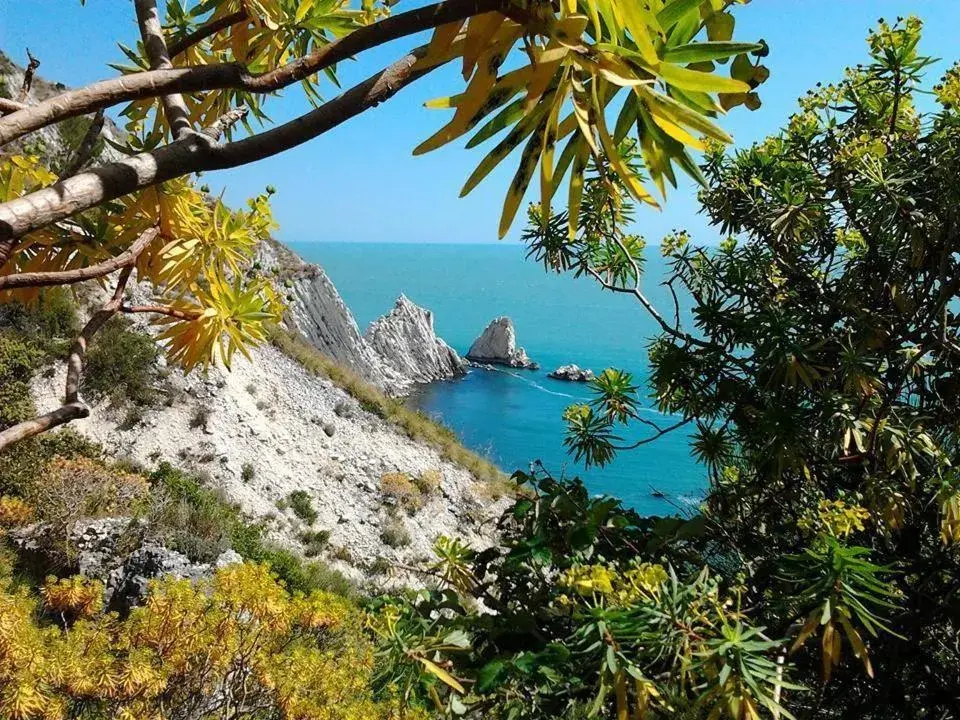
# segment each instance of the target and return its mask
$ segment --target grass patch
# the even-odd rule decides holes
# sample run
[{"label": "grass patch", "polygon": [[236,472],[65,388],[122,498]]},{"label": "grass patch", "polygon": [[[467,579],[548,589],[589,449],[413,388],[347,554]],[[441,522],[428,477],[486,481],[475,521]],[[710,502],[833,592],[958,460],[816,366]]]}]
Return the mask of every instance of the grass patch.
[{"label": "grass patch", "polygon": [[276,327],[271,333],[271,340],[275,346],[312,373],[328,379],[354,397],[363,408],[396,426],[412,439],[424,442],[438,451],[443,458],[466,469],[479,480],[501,484],[506,476],[492,463],[464,447],[453,432],[425,415],[406,406],[400,401],[389,397],[362,379],[354,372],[341,366],[320,352],[299,336]]},{"label": "grass patch", "polygon": [[402,519],[395,517],[388,517],[385,521],[381,530],[381,540],[387,545],[392,548],[399,548],[409,546],[413,540]]},{"label": "grass patch", "polygon": [[421,509],[425,503],[425,499],[419,487],[408,474],[400,472],[390,472],[382,475],[380,481],[380,489],[383,496],[389,499],[412,515]]}]

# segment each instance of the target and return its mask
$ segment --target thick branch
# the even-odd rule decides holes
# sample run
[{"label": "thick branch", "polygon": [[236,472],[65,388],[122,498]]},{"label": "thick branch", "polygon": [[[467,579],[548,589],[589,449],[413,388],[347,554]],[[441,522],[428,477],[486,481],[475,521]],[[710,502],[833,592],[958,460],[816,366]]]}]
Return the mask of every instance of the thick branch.
[{"label": "thick branch", "polygon": [[[136,12],[141,35],[152,70],[172,69],[173,66],[168,53],[155,0],[135,0]],[[192,132],[189,119],[189,111],[183,97],[175,92],[161,96],[161,101],[164,108],[164,112],[174,138],[181,139]]]},{"label": "thick branch", "polygon": [[20,423],[0,432],[0,452],[11,445],[21,440],[34,436],[58,426],[65,424],[73,420],[89,416],[89,408],[83,403],[77,402],[75,403],[68,403],[48,413]]},{"label": "thick branch", "polygon": [[241,10],[208,23],[202,26],[180,39],[172,42],[168,45],[169,56],[173,58],[206,39],[225,29],[248,19],[247,10]]},{"label": "thick branch", "polygon": [[24,103],[18,102],[14,100],[0,97],[0,115],[4,115],[13,113],[29,107]]},{"label": "thick branch", "polygon": [[231,63],[148,71],[97,82],[80,89],[69,91],[41,103],[0,118],[0,146],[41,128],[68,118],[86,114],[124,102],[155,97],[166,94],[232,89],[263,93],[279,90],[362,52],[390,41],[480,13],[496,10],[517,14],[518,10],[509,8],[508,0],[450,0],[395,15],[370,25],[364,26],[302,58],[275,70],[259,75],[250,74],[242,65]]},{"label": "thick branch", "polygon": [[319,136],[343,122],[383,102],[404,87],[430,71],[434,67],[414,67],[417,60],[425,55],[424,46],[346,92],[303,116],[269,131],[235,142],[218,145],[205,135],[198,133],[155,150],[77,174],[53,185],[0,205],[0,267],[10,252],[4,248],[29,232],[62,220],[74,214],[146,187],[194,172],[234,167],[277,154]]},{"label": "thick branch", "polygon": [[28,48],[26,51],[28,58],[28,64],[26,68],[21,88],[15,101],[22,103],[25,102],[29,94],[34,76],[36,71],[40,65],[39,60],[32,55]]},{"label": "thick branch", "polygon": [[245,106],[240,106],[225,113],[221,116],[212,124],[208,127],[204,128],[203,132],[214,140],[218,140],[234,125],[245,117],[248,113],[248,108]]},{"label": "thick branch", "polygon": [[76,149],[73,158],[60,174],[59,179],[61,180],[75,174],[90,160],[94,149],[102,131],[104,124],[104,110],[101,109],[96,113],[79,145]]},{"label": "thick branch", "polygon": [[127,250],[116,256],[95,265],[63,271],[21,273],[0,276],[0,291],[25,287],[47,287],[57,285],[73,284],[87,280],[103,277],[117,270],[133,266],[142,252],[152,243],[160,232],[155,228],[151,228],[141,234]]}]

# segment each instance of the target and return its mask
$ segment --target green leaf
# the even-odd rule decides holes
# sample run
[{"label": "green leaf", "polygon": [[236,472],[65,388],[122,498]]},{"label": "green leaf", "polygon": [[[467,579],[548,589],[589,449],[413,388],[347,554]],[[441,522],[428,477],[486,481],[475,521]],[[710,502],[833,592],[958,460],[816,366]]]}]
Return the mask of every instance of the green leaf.
[{"label": "green leaf", "polygon": [[659,73],[664,81],[681,89],[710,93],[745,93],[751,90],[748,84],[738,80],[710,73],[705,73],[687,69],[670,63],[665,62],[660,64]]},{"label": "green leaf", "polygon": [[737,55],[754,51],[760,49],[760,45],[752,43],[743,43],[720,41],[710,41],[682,45],[668,49],[663,58],[667,62],[679,64],[694,63],[726,59]]}]

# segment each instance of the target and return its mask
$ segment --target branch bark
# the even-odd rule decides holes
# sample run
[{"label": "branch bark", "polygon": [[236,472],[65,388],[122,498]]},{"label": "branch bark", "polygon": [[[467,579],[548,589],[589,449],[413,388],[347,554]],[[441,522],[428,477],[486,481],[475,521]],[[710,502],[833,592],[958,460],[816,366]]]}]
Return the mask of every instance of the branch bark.
[{"label": "branch bark", "polygon": [[95,265],[63,271],[21,273],[0,276],[0,291],[26,287],[47,287],[57,285],[73,284],[87,280],[103,277],[117,270],[133,266],[142,252],[148,247],[159,234],[159,229],[150,228],[139,236],[126,251],[114,257]]},{"label": "branch bark", "polygon": [[21,88],[16,99],[17,102],[24,103],[29,93],[36,70],[39,68],[40,64],[39,60],[33,56],[27,47],[26,51],[28,58],[28,64],[26,68]]},{"label": "branch bark", "polygon": [[163,305],[144,305],[132,306],[124,305],[119,309],[124,313],[130,314],[139,313],[161,314],[181,320],[190,321],[199,319],[202,313],[182,311],[172,307]]},{"label": "branch bark", "polygon": [[261,94],[279,90],[367,50],[396,39],[485,12],[498,11],[519,17],[520,10],[510,7],[509,0],[450,0],[392,16],[370,25],[364,26],[302,58],[274,70],[258,75],[249,73],[241,64],[230,63],[146,71],[102,81],[68,92],[0,118],[0,146],[50,124],[126,102],[169,94],[231,89],[245,90]]},{"label": "branch bark", "polygon": [[0,115],[7,115],[19,111],[28,107],[25,103],[18,102],[14,100],[0,97]]},{"label": "branch bark", "polygon": [[150,152],[139,154],[114,163],[83,172],[48,187],[0,205],[0,268],[5,261],[17,239],[32,231],[62,220],[74,214],[146,187],[190,173],[234,167],[274,155],[297,146],[326,132],[347,120],[381,103],[434,68],[425,66],[416,67],[416,62],[426,54],[426,46],[421,46],[388,67],[330,101],[299,118],[266,132],[234,142],[218,145],[206,135],[196,133]]},{"label": "branch bark", "polygon": [[[167,70],[173,67],[166,45],[157,7],[155,0],[135,0],[136,13],[142,39],[152,70]],[[174,138],[181,139],[192,132],[189,117],[189,111],[183,97],[177,93],[169,93],[161,97],[165,115]]]}]

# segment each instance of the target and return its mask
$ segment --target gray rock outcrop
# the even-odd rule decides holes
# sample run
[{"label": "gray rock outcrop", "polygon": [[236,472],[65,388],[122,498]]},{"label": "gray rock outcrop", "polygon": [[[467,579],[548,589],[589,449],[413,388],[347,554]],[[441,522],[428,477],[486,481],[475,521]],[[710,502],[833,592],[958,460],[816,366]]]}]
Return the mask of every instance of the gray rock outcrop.
[{"label": "gray rock outcrop", "polygon": [[391,311],[371,324],[364,335],[364,339],[384,360],[404,377],[420,384],[457,377],[465,374],[466,363],[456,352],[435,334],[433,313],[415,304],[404,295],[400,295]]},{"label": "gray rock outcrop", "polygon": [[509,367],[529,369],[538,369],[539,365],[530,359],[523,348],[516,345],[516,332],[512,321],[509,317],[501,316],[491,322],[471,346],[466,356],[468,360],[481,363],[505,365]]},{"label": "gray rock outcrop", "polygon": [[548,373],[548,377],[560,380],[574,382],[588,382],[594,379],[595,376],[593,371],[589,369],[581,369],[577,364],[567,364],[559,367],[552,372]]},{"label": "gray rock outcrop", "polygon": [[288,309],[287,324],[300,333],[321,352],[353,370],[366,380],[393,395],[402,395],[410,390],[413,380],[404,376],[384,360],[364,339],[354,318],[326,273],[319,266],[307,263],[292,251],[275,241],[261,243],[257,259],[262,269],[275,275],[281,282],[287,294]]}]

